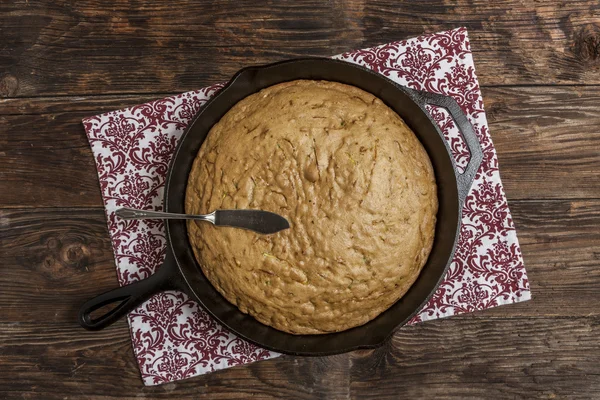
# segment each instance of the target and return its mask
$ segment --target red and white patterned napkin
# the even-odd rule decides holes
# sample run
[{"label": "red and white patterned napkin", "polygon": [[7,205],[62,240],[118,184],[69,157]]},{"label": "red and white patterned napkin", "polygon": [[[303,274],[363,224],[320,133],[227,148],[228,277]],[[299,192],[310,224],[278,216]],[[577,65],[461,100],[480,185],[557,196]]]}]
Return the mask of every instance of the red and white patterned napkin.
[{"label": "red and white patterned napkin", "polygon": [[[431,300],[410,323],[414,323],[531,299],[530,290],[515,230],[499,175],[498,162],[489,132],[466,29],[459,28],[453,30],[346,53],[334,57],[371,68],[402,85],[454,97],[473,125],[483,147],[484,159],[463,209],[460,239],[454,259],[445,279]],[[84,119],[83,123],[95,158],[116,262],[119,283],[123,285],[148,277],[159,267],[165,255],[165,233],[163,223],[154,221],[125,221],[115,218],[114,210],[123,206],[161,211],[165,177],[170,160],[179,138],[194,114],[223,85],[219,85]],[[229,367],[275,357],[279,355],[257,347],[235,336],[216,322],[192,300],[182,293],[171,291],[155,295],[128,316],[135,355],[145,384],[154,385],[182,379]],[[444,109],[429,107],[431,113],[445,134],[459,166],[464,168],[470,156],[453,121]]]}]

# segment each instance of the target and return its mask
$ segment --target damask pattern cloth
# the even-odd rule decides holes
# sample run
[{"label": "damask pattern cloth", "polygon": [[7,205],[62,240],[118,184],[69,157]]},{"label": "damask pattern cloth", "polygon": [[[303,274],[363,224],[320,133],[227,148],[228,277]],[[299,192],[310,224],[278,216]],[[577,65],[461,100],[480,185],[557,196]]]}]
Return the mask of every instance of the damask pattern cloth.
[{"label": "damask pattern cloth", "polygon": [[[342,54],[334,57],[365,66],[405,86],[451,96],[456,99],[475,129],[484,151],[484,160],[464,205],[459,244],[449,271],[432,299],[409,323],[414,323],[530,299],[529,286],[515,230],[500,179],[496,154],[489,132],[466,29],[459,28],[452,30]],[[119,284],[124,285],[149,277],[160,265],[165,255],[165,233],[163,224],[158,221],[124,221],[115,217],[114,211],[121,206],[161,211],[165,177],[172,154],[183,131],[196,112],[222,85],[218,84],[203,89],[84,119],[83,123],[95,158],[116,262]],[[242,340],[222,327],[194,302],[181,293],[170,291],[154,296],[128,316],[134,350],[145,385],[154,385],[191,377],[224,368],[279,356]],[[428,107],[429,111],[444,133],[459,167],[464,168],[469,158],[469,153],[452,119],[444,109]]]}]

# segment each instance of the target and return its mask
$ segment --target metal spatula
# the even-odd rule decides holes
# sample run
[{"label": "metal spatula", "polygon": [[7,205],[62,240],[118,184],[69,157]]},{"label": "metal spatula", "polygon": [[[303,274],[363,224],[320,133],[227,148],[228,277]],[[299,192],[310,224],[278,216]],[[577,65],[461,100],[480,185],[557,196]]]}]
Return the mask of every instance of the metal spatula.
[{"label": "metal spatula", "polygon": [[134,219],[190,219],[206,221],[210,222],[216,226],[227,226],[240,228],[249,230],[263,234],[270,234],[275,233],[290,227],[288,221],[283,217],[277,214],[271,212],[260,210],[217,210],[205,215],[199,215],[181,214],[142,210],[127,208],[120,208],[114,212],[120,218],[129,220]]}]

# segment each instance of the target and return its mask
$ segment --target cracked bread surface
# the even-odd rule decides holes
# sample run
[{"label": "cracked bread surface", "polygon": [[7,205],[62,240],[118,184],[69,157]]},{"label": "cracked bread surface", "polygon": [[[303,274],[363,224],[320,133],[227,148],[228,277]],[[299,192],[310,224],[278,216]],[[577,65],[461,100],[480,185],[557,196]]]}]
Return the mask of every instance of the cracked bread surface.
[{"label": "cracked bread surface", "polygon": [[280,214],[289,221],[291,228],[269,236],[231,227],[216,227],[209,223],[188,220],[188,234],[196,258],[206,277],[227,300],[262,323],[292,334],[321,334],[341,331],[364,324],[379,315],[405,294],[417,278],[429,255],[433,242],[438,204],[436,183],[430,159],[418,139],[398,115],[375,96],[353,86],[327,81],[296,80],[269,87],[240,101],[211,129],[193,164],[187,186],[185,205],[187,214],[203,214],[219,209],[262,209]]}]

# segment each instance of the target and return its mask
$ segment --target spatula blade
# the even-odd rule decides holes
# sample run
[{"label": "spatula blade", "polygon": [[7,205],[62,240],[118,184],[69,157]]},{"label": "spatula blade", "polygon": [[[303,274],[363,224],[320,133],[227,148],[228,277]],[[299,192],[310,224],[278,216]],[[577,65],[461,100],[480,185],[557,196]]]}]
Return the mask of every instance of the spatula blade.
[{"label": "spatula blade", "polygon": [[289,228],[290,226],[287,220],[283,217],[277,214],[271,212],[260,210],[217,210],[215,213],[215,220],[214,224],[217,226],[227,226],[241,228],[251,230],[263,234],[272,234]]}]

